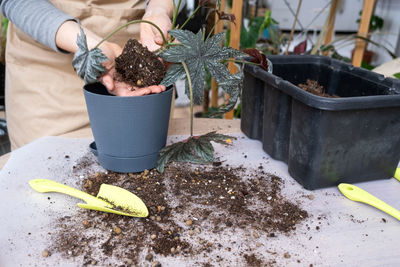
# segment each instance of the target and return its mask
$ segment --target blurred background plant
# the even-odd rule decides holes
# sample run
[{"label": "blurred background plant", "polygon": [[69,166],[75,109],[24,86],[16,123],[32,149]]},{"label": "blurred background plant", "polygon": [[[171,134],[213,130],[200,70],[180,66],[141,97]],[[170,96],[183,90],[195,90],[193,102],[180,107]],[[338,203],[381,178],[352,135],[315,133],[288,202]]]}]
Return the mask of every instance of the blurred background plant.
[{"label": "blurred background plant", "polygon": [[5,107],[4,108],[5,102],[5,96],[4,92],[5,84],[5,63],[6,47],[7,35],[8,23],[8,19],[2,16],[0,16],[1,21],[0,36],[0,110],[4,111]]},{"label": "blurred background plant", "polygon": [[8,20],[8,19],[2,16],[0,16],[1,20],[0,37],[0,54],[1,52],[0,58],[0,62],[4,64],[5,64],[5,53],[7,36]]}]

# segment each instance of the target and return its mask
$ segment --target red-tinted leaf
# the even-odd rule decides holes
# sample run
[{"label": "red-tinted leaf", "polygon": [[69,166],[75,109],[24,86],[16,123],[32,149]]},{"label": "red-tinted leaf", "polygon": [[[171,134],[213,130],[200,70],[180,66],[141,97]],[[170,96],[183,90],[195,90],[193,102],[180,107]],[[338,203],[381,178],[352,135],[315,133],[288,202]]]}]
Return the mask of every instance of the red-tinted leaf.
[{"label": "red-tinted leaf", "polygon": [[305,40],[294,47],[294,54],[304,54],[306,52],[307,46],[307,40]]},{"label": "red-tinted leaf", "polygon": [[264,70],[268,71],[268,62],[266,57],[264,54],[260,53],[260,51],[254,48],[250,48],[252,49],[247,49],[243,50],[243,52],[251,56],[252,58],[250,61],[254,63],[260,64],[260,65]]},{"label": "red-tinted leaf", "polygon": [[235,24],[236,26],[235,22],[236,18],[234,14],[232,14],[226,13],[222,11],[223,12],[219,12],[217,9],[216,12],[220,20],[227,20]]}]

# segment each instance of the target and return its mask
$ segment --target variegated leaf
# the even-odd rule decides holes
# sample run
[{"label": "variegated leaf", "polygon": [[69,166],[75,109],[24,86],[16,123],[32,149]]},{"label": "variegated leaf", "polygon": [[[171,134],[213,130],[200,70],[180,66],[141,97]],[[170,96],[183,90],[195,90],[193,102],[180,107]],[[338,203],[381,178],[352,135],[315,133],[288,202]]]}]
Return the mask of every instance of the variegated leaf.
[{"label": "variegated leaf", "polygon": [[171,161],[180,162],[189,162],[199,164],[204,164],[209,163],[214,161],[214,149],[210,141],[212,141],[228,145],[226,141],[228,139],[237,139],[231,136],[220,134],[215,133],[217,132],[211,132],[201,136],[191,137],[186,140],[173,144],[164,148],[160,151],[160,155],[157,164],[157,170],[162,173],[164,170],[166,164]]},{"label": "variegated leaf", "polygon": [[77,43],[78,49],[74,56],[72,63],[73,66],[79,76],[84,79],[85,83],[88,84],[96,82],[101,75],[107,70],[107,69],[101,64],[109,59],[104,55],[100,49],[96,48],[89,51],[88,49],[86,36],[81,27],[80,28],[80,35],[78,35],[76,43]]},{"label": "variegated leaf", "polygon": [[175,83],[177,80],[182,78],[185,77],[185,71],[182,65],[183,64],[173,64],[167,71],[167,72],[164,78],[161,82],[161,84],[166,86],[167,87]]},{"label": "variegated leaf", "polygon": [[[199,31],[196,35],[188,30],[170,30],[171,35],[181,42],[182,46],[175,46],[168,49],[160,54],[160,57],[167,61],[176,63],[181,62],[185,62],[188,67],[192,84],[193,94],[193,99],[195,104],[201,104],[205,82],[205,68],[207,68],[218,83],[223,83],[227,88],[229,80],[234,80],[233,76],[228,70],[226,66],[220,63],[224,60],[245,55],[237,50],[227,47],[221,47],[221,42],[225,34],[221,33],[213,36],[205,41],[203,39],[203,32]],[[167,72],[165,79],[166,80],[175,80],[175,77],[171,78],[168,76],[176,75],[175,70],[173,71]],[[190,97],[187,78],[186,76],[185,94]],[[234,90],[233,83],[229,83],[229,90]],[[231,98],[232,101],[238,98]],[[240,90],[238,86],[236,90]]]},{"label": "variegated leaf", "polygon": [[183,46],[177,45],[164,50],[160,53],[160,57],[164,60],[168,62],[175,63],[179,63],[185,61],[189,58],[193,57],[194,56],[189,53],[192,51],[190,51]]}]

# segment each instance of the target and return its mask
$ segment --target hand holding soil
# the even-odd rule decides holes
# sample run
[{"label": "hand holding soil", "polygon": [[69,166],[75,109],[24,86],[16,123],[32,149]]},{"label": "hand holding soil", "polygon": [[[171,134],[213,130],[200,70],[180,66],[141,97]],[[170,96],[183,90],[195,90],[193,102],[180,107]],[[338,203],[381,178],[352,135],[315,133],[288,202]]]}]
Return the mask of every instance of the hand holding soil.
[{"label": "hand holding soil", "polygon": [[121,55],[122,49],[119,45],[110,42],[106,42],[100,46],[102,52],[106,55],[109,60],[103,63],[103,65],[108,71],[99,79],[104,85],[107,89],[109,93],[114,95],[121,96],[139,96],[146,95],[154,93],[160,93],[165,91],[166,87],[162,85],[152,85],[140,88],[139,86],[135,86],[132,84],[130,84],[115,78],[119,75],[115,71],[116,64],[115,61],[117,57]]}]

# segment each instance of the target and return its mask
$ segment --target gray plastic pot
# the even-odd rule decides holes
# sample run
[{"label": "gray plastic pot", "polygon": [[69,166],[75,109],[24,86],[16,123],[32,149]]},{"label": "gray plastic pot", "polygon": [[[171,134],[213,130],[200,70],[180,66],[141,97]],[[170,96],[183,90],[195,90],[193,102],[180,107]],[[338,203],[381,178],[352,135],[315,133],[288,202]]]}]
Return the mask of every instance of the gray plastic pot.
[{"label": "gray plastic pot", "polygon": [[159,151],[165,146],[167,137],[172,96],[172,87],[159,94],[153,94],[144,96],[122,97],[110,95],[101,83],[95,83],[84,86],[84,93],[90,121],[95,143],[90,144],[90,148],[94,154],[98,157],[99,163],[106,169],[117,172],[140,172],[146,169],[151,169],[155,167],[158,159]]}]

